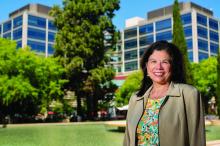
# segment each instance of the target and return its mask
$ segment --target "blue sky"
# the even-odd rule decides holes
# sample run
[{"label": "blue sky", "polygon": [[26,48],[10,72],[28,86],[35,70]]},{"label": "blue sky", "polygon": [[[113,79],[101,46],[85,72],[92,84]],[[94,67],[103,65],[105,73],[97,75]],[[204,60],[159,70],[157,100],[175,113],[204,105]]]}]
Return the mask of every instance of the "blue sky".
[{"label": "blue sky", "polygon": [[[121,0],[121,2],[120,6],[121,6],[120,10],[116,12],[116,15],[113,21],[116,26],[120,30],[124,28],[125,20],[129,18],[135,17],[139,17],[146,18],[146,16],[147,12],[152,10],[166,6],[172,4],[174,0]],[[52,6],[55,4],[62,5],[62,0],[0,0],[0,22],[4,21],[8,19],[8,14],[13,11],[29,3],[38,3],[50,6]],[[214,11],[214,16],[215,17],[220,19],[220,0],[179,0],[179,2],[186,2],[190,1],[205,7]]]}]

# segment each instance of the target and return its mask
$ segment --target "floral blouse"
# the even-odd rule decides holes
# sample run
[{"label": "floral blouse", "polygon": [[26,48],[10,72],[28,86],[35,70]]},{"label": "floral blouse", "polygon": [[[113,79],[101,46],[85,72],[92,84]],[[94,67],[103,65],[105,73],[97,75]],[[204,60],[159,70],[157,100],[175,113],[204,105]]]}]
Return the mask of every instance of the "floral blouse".
[{"label": "floral blouse", "polygon": [[159,146],[159,138],[158,134],[159,130],[158,129],[158,123],[159,111],[162,104],[165,98],[164,96],[163,98],[157,99],[153,99],[149,98],[147,103],[146,106],[145,110],[141,118],[141,119],[138,124],[137,131],[137,138],[138,146]]}]

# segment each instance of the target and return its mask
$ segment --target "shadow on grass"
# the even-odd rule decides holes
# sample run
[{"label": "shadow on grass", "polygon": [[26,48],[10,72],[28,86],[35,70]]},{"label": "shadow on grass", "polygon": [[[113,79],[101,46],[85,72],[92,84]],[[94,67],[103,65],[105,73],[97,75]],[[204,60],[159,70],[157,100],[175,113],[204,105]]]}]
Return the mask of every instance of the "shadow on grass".
[{"label": "shadow on grass", "polygon": [[117,128],[107,128],[107,131],[111,132],[124,133],[125,131],[125,127],[119,127]]}]

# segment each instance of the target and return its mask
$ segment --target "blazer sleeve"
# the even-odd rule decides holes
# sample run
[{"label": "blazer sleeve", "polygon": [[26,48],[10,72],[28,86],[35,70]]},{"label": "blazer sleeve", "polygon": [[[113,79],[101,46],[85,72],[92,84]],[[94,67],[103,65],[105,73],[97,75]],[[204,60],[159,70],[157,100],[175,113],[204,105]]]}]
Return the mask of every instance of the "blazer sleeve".
[{"label": "blazer sleeve", "polygon": [[130,145],[130,141],[129,138],[130,140],[129,135],[127,123],[126,121],[126,126],[125,133],[124,137],[123,146],[129,146]]},{"label": "blazer sleeve", "polygon": [[206,145],[205,130],[205,126],[203,109],[201,96],[199,92],[196,88],[194,88],[189,92],[185,92],[186,98],[185,96],[186,108],[186,112],[188,128],[189,142],[190,146],[204,146]]},{"label": "blazer sleeve", "polygon": [[136,93],[133,93],[133,94],[130,99],[129,102],[129,104],[126,118],[126,122],[125,133],[123,142],[123,146],[130,146],[132,142],[131,143],[130,137],[128,123],[128,119],[129,119],[131,115],[130,110],[131,112],[133,105],[133,101],[135,97],[136,99]]}]

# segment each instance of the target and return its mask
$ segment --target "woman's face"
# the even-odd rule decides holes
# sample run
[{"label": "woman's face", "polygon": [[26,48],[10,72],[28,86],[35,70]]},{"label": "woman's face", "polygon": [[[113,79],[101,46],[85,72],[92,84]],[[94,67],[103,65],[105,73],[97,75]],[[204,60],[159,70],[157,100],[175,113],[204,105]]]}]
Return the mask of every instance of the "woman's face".
[{"label": "woman's face", "polygon": [[171,73],[171,58],[167,52],[163,50],[159,51],[155,50],[150,56],[146,65],[147,69],[147,72],[149,76],[153,82],[153,84],[165,84],[169,82],[170,81]]}]

